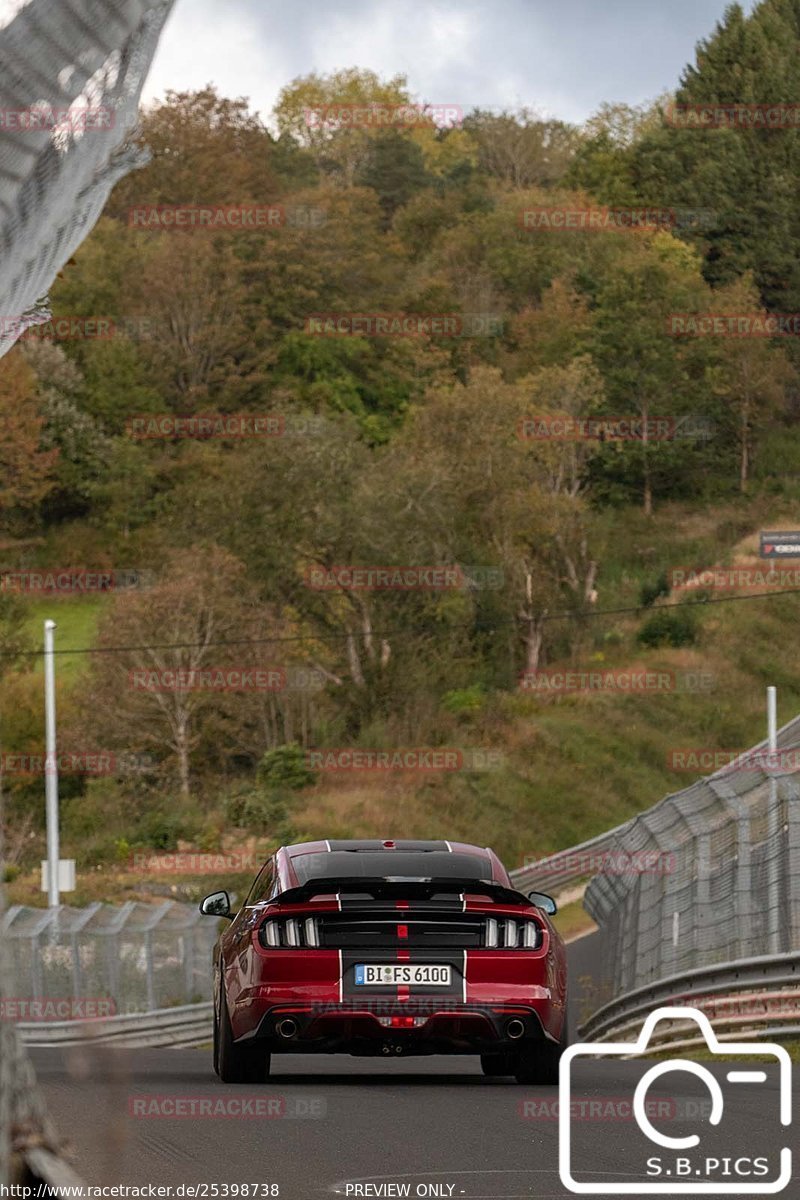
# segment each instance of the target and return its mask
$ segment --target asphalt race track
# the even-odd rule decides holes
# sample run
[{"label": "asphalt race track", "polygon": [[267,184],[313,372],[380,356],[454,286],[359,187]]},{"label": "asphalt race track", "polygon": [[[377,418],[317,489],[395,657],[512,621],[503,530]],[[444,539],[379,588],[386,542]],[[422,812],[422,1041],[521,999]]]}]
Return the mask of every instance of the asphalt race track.
[{"label": "asphalt race track", "polygon": [[[179,1185],[209,1184],[199,1196],[231,1195],[306,1200],[322,1196],[494,1198],[567,1196],[558,1168],[557,1089],[520,1086],[510,1079],[486,1079],[472,1057],[384,1060],[333,1056],[274,1056],[271,1079],[264,1086],[227,1087],[213,1076],[208,1050],[102,1050],[89,1048],[77,1050],[33,1049],[32,1055],[50,1112],[73,1151],[75,1168],[88,1184],[172,1185],[172,1196],[180,1197]],[[653,1122],[670,1136],[703,1135],[692,1166],[706,1154],[742,1163],[741,1155],[768,1157],[770,1167],[777,1163],[780,1149],[795,1139],[778,1121],[778,1073],[768,1065],[763,1083],[739,1083],[734,1101],[721,1064],[713,1070],[726,1092],[725,1118],[717,1130],[707,1125],[708,1093],[702,1083],[683,1073],[653,1084],[648,1095],[659,1106]],[[576,1067],[574,1095],[584,1119],[573,1121],[576,1177],[583,1180],[640,1182],[648,1155],[661,1154],[664,1174],[683,1151],[663,1150],[646,1140],[625,1110],[640,1075],[654,1063],[592,1060]],[[570,947],[573,980],[599,975],[603,948],[595,935]],[[161,1116],[163,1099],[222,1102],[225,1115]],[[241,1101],[259,1102],[277,1118],[226,1111]],[[800,1198],[800,1175],[795,1176],[781,1195]],[[157,1105],[159,1115],[137,1115],[136,1101]]]}]

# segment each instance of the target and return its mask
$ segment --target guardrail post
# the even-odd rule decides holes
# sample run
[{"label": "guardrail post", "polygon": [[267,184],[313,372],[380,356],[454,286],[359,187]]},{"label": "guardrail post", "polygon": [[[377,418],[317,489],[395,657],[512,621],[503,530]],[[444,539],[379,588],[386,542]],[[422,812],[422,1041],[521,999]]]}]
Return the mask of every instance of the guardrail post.
[{"label": "guardrail post", "polygon": [[698,965],[701,953],[705,950],[702,935],[708,924],[710,908],[711,839],[708,833],[697,834],[695,842],[695,892],[693,940],[694,958],[694,965]]},{"label": "guardrail post", "polygon": [[154,977],[154,970],[152,944],[152,929],[147,929],[144,936],[144,944],[146,964],[146,977],[147,1005],[149,1010],[154,1010],[156,1007]]},{"label": "guardrail post", "polygon": [[787,950],[800,949],[800,788],[794,779],[785,777],[779,782],[784,799],[786,818],[786,850],[784,875],[786,883],[788,919],[786,928]]}]

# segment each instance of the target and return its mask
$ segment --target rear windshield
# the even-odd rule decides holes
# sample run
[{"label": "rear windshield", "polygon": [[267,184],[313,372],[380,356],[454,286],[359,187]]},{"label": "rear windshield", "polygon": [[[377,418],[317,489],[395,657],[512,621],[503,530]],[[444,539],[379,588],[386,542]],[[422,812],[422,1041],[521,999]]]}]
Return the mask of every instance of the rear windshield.
[{"label": "rear windshield", "polygon": [[487,860],[477,855],[439,851],[420,852],[386,851],[333,851],[304,854],[292,858],[292,863],[301,884],[317,879],[346,877],[451,879],[459,878],[491,880],[491,869]]}]

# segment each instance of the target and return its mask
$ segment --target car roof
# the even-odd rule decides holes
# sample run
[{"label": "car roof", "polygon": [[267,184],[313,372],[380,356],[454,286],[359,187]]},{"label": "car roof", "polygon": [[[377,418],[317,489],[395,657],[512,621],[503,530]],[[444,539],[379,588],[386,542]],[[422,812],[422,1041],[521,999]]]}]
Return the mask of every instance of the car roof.
[{"label": "car roof", "polygon": [[290,845],[284,848],[291,858],[302,854],[341,851],[370,851],[375,852],[397,850],[408,852],[448,852],[469,853],[484,857],[492,857],[488,848],[465,843],[440,840],[413,840],[388,838],[383,840],[377,839],[334,839]]},{"label": "car roof", "polygon": [[510,887],[510,881],[505,868],[491,848],[468,843],[443,840],[388,839],[328,839],[294,844],[283,847],[279,854],[279,871],[281,857],[288,868],[286,886],[292,886],[296,880],[291,860],[301,855],[341,851],[385,853],[388,860],[394,851],[421,853],[429,852],[469,854],[485,859],[487,864],[487,878]]}]

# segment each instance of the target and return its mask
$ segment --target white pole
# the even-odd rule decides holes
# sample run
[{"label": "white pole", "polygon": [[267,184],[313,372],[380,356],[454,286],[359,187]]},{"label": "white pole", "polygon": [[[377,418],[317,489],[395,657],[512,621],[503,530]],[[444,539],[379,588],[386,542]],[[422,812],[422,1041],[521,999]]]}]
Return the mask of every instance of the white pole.
[{"label": "white pole", "polygon": [[775,753],[777,749],[777,711],[776,694],[777,690],[775,686],[768,686],[767,691],[767,709],[769,749],[771,753]]},{"label": "white pole", "polygon": [[45,716],[46,747],[45,768],[48,872],[48,903],[50,908],[59,906],[59,860],[60,856],[59,833],[59,813],[56,734],[55,671],[54,656],[54,632],[57,624],[51,620],[45,620],[44,626]]}]

